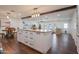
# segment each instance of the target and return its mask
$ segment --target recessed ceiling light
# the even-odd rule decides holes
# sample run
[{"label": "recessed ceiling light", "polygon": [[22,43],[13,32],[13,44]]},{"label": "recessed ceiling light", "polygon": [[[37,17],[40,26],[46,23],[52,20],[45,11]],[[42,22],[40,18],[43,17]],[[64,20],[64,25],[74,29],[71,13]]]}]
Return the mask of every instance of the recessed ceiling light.
[{"label": "recessed ceiling light", "polygon": [[9,16],[7,16],[7,19],[9,19]]}]

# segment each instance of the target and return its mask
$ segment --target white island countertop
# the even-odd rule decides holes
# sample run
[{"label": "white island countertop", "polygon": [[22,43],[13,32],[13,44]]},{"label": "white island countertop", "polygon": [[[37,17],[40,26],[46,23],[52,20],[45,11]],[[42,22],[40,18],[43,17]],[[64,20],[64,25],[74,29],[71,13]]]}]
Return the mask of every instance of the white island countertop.
[{"label": "white island countertop", "polygon": [[48,30],[40,29],[42,30],[37,29],[33,30],[34,29],[27,29],[23,31],[28,31],[37,32],[41,32],[45,33],[48,32],[52,32],[52,30]]}]

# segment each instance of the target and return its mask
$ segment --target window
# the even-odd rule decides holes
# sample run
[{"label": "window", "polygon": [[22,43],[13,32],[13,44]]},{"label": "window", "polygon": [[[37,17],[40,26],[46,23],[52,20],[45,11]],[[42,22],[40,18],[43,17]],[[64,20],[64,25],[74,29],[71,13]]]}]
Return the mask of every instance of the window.
[{"label": "window", "polygon": [[51,30],[53,29],[53,25],[52,24],[48,24],[48,29]]},{"label": "window", "polygon": [[64,23],[64,28],[67,29],[68,27],[68,23]]}]

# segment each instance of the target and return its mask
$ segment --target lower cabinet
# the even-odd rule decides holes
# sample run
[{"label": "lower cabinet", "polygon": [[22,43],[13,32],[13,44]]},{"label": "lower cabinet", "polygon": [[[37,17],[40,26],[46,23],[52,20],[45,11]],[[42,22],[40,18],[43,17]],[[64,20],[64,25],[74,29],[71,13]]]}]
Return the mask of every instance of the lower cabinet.
[{"label": "lower cabinet", "polygon": [[51,37],[51,33],[47,33],[35,32],[28,31],[26,32],[27,31],[22,31],[22,35],[21,33],[20,35],[18,30],[17,36],[17,40],[22,43],[29,46],[30,47],[31,47],[36,50],[42,53],[47,53],[47,52],[51,47],[51,41],[52,43],[51,39],[52,35]]},{"label": "lower cabinet", "polygon": [[35,42],[35,48],[39,51],[43,53],[47,53],[47,52],[51,47],[52,43],[51,39],[52,41],[51,36],[52,38],[51,34],[47,33],[40,33],[38,36],[39,40],[38,38]]}]

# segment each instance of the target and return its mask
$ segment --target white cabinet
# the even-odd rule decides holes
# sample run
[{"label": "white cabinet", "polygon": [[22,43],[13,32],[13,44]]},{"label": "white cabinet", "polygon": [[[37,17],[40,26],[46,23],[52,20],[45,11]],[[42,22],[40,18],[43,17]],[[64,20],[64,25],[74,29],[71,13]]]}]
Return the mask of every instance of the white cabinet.
[{"label": "white cabinet", "polygon": [[17,37],[18,39],[16,40],[23,42],[24,42],[24,38],[23,33],[21,30],[17,32]]},{"label": "white cabinet", "polygon": [[51,34],[47,33],[42,34],[44,33],[38,33],[38,38],[35,42],[35,48],[39,51],[45,53],[51,48],[51,46],[52,40],[51,42],[52,38],[51,40]]},{"label": "white cabinet", "polygon": [[32,48],[37,50],[42,53],[47,53],[47,52],[51,47],[51,41],[52,43],[51,39],[52,35],[51,37],[51,32],[39,32],[35,31],[37,32],[33,31],[28,31],[24,30],[20,31],[20,29],[17,34],[17,40],[22,43],[29,46],[29,47],[33,47]]}]

